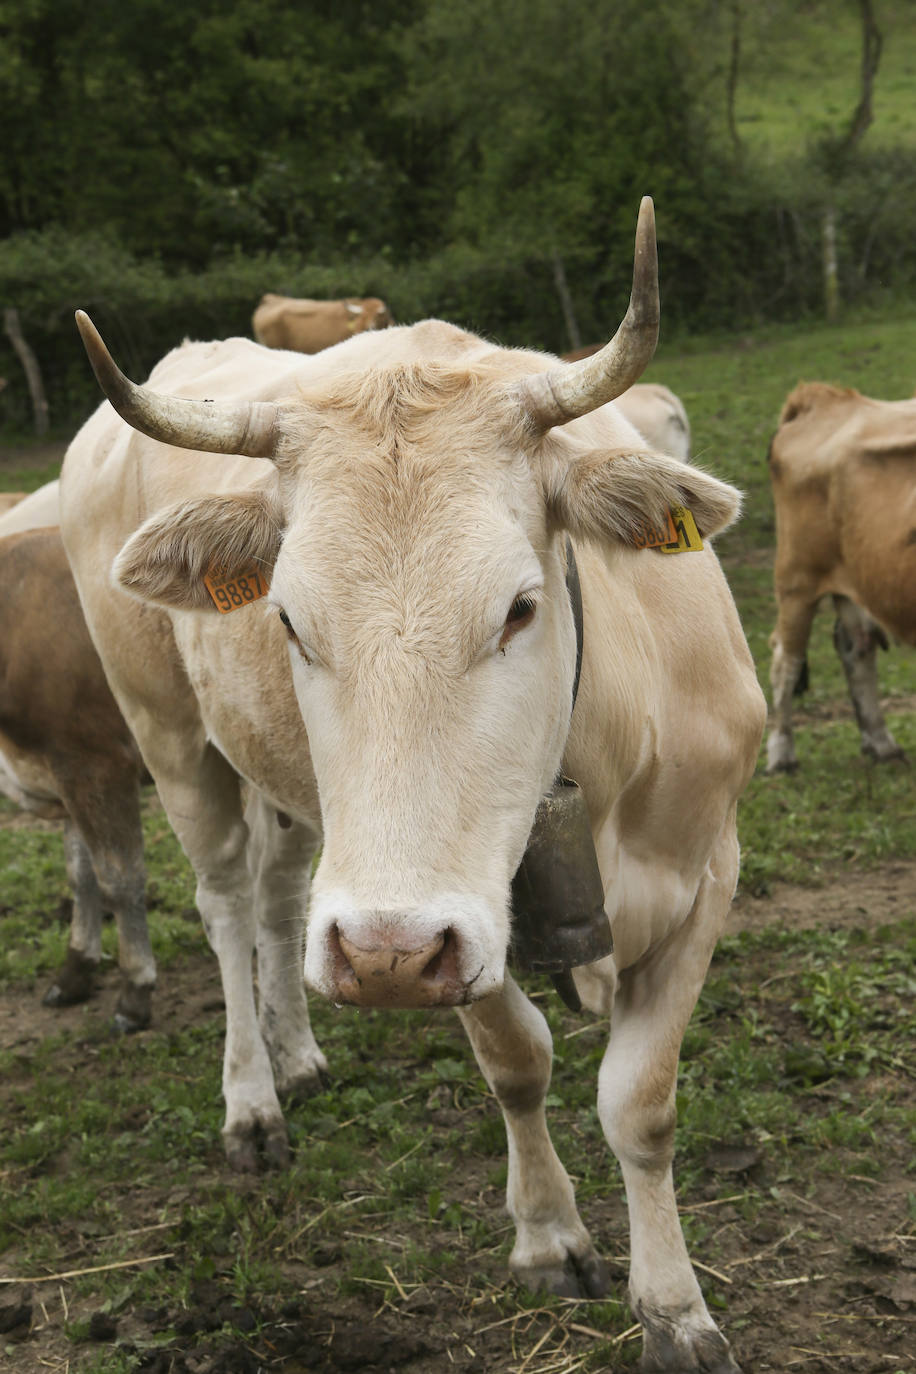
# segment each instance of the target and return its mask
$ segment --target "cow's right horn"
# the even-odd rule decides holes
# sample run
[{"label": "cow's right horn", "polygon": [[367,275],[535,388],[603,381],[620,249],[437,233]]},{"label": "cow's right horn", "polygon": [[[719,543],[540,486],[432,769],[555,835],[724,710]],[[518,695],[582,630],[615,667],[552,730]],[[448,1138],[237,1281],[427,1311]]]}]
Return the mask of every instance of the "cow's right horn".
[{"label": "cow's right horn", "polygon": [[131,382],[115,364],[104,342],[87,314],[79,309],[76,313],[76,323],[100,387],[111,404],[125,422],[150,437],[164,443],[187,449],[271,459],[276,456],[279,408],[270,402],[231,403],[194,400],[164,395]]},{"label": "cow's right horn", "polygon": [[641,202],[636,232],[632,289],[628,310],[613,339],[597,353],[587,358],[526,377],[520,385],[520,398],[534,425],[543,430],[586,414],[619,396],[637,380],[653,356],[658,338],[659,318],[658,275],[654,209],[651,197],[645,196]]}]

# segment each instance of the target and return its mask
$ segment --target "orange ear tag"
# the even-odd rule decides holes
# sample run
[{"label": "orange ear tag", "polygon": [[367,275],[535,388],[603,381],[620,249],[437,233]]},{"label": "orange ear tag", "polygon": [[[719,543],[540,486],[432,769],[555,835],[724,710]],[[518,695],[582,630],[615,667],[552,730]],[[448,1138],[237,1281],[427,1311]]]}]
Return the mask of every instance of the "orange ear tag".
[{"label": "orange ear tag", "polygon": [[677,539],[677,534],[670,510],[665,522],[658,526],[653,525],[646,521],[634,532],[633,543],[638,549],[657,548],[673,542]]},{"label": "orange ear tag", "polygon": [[669,515],[673,528],[673,533],[670,541],[658,547],[660,553],[673,554],[691,551],[699,551],[703,549],[703,543],[691,511],[685,506],[672,506]]},{"label": "orange ear tag", "polygon": [[252,563],[232,572],[212,566],[204,577],[204,583],[218,611],[222,614],[230,613],[263,597],[269,589],[269,583],[263,572]]}]

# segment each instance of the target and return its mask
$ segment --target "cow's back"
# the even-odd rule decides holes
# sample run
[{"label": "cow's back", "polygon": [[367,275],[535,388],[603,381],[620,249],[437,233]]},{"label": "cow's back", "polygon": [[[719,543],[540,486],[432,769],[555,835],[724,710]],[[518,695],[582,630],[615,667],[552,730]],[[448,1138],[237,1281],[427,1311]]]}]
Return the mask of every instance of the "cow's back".
[{"label": "cow's back", "polygon": [[0,514],[0,537],[18,532],[46,526],[58,526],[60,517],[59,502],[59,482],[56,480],[46,484],[34,492],[21,496]]}]

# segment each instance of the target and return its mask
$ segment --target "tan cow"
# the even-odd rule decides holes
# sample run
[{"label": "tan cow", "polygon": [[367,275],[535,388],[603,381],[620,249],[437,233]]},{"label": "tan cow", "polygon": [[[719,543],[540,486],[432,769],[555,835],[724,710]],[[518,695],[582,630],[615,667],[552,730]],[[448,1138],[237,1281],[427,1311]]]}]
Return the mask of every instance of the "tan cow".
[{"label": "tan cow", "polygon": [[313,354],[346,340],[355,334],[389,327],[394,323],[385,302],[377,298],[351,298],[327,301],[294,298],[268,293],[263,296],[252,317],[253,334],[258,342],[272,348]]},{"label": "tan cow", "polygon": [[[309,1085],[326,1065],[311,1033],[295,950],[308,904],[304,965],[307,984],[337,1004],[455,1007],[504,1115],[509,1142],[508,1206],[517,1230],[510,1266],[526,1284],[569,1294],[602,1294],[607,1280],[546,1129],[552,1041],[544,1018],[507,972],[511,887],[540,801],[562,766],[587,796],[615,953],[572,973],[583,1002],[610,1020],[612,1033],[599,1078],[598,1115],[623,1171],[631,1217],[631,1293],[650,1369],[737,1370],[705,1306],[680,1229],[671,1173],[678,1050],[737,882],[736,802],[754,767],[766,709],[730,593],[711,547],[674,556],[634,546],[675,507],[689,507],[705,536],[734,519],[739,494],[695,468],[654,452],[606,403],[636,379],[654,349],[658,318],[654,224],[648,199],[640,212],[631,309],[605,352],[575,368],[536,353],[506,350],[438,320],[364,336],[309,360],[263,350],[245,340],[183,346],[165,358],[142,389],[122,377],[85,315],[79,322],[103,387],[125,420],[104,404],[73,441],[63,467],[64,535],[93,637],[198,880],[198,904],[221,967],[227,1006],[225,1142],[232,1163],[252,1166],[258,1129],[274,1158],[286,1155],[285,1130],[276,1092]],[[581,682],[571,719],[578,636],[566,579],[567,532],[573,538],[584,607]],[[320,841],[322,854],[308,895],[311,860]],[[257,947],[259,1007],[251,981]]]},{"label": "tan cow", "polygon": [[[0,707],[0,790],[25,809],[46,818],[63,820],[65,863],[74,898],[67,957],[44,997],[47,1005],[63,1005],[88,999],[100,958],[103,911],[113,912],[118,926],[121,985],[114,1020],[120,1030],[134,1030],[149,1023],[155,970],[146,924],[143,848],[139,803],[140,756],[113,698],[86,627],[58,527],[29,527],[29,515],[38,526],[57,511],[57,482],[28,497],[0,522]],[[10,531],[15,515],[20,532]]]},{"label": "tan cow", "polygon": [[832,594],[837,616],[834,638],[846,675],[865,753],[880,761],[901,757],[901,751],[887,727],[880,707],[875,660],[878,645],[888,646],[885,632],[916,646],[916,399],[886,402],[822,383],[801,383],[787,398],[770,448],[769,463],[776,519],[775,591],[779,611],[772,639],[773,724],[768,737],[768,772],[789,771],[797,766],[791,720],[792,696],[806,681],[806,648],[820,598]]}]

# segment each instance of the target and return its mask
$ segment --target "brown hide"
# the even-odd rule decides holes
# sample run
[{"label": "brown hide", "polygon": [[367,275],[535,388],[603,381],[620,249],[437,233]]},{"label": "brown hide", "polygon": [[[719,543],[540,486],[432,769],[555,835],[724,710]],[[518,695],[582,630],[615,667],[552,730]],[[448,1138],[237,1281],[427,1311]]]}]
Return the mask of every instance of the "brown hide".
[{"label": "brown hide", "polygon": [[777,598],[813,602],[826,593],[848,596],[905,643],[916,644],[916,401],[884,402],[817,382],[799,385],[785,401],[769,457],[777,530],[775,581]]},{"label": "brown hide", "polygon": [[14,763],[27,763],[32,776],[45,775],[50,789],[67,805],[84,787],[89,776],[121,792],[120,778],[125,774],[134,787],[140,774],[140,755],[112,696],[87,629],[58,528],[26,531],[0,538],[0,580],[5,592],[0,604],[0,745]]},{"label": "brown hide", "polygon": [[348,298],[336,301],[323,301],[293,298],[267,293],[262,298],[252,317],[252,326],[255,339],[266,346],[312,354],[344,341],[353,335],[368,330],[386,328],[394,322],[384,301],[377,298]]}]

